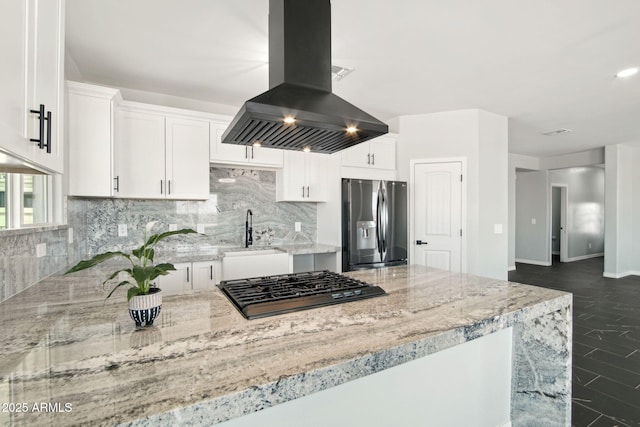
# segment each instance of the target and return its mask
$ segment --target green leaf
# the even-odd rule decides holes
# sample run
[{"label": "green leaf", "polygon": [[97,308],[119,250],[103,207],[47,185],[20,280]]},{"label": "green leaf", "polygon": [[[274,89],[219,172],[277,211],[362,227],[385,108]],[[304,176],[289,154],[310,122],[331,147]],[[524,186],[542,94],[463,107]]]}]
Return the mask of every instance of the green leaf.
[{"label": "green leaf", "polygon": [[179,230],[170,231],[159,234],[155,234],[149,237],[149,238],[145,244],[145,246],[153,246],[165,238],[173,235],[184,234],[197,234],[196,230],[190,229],[181,229]]},{"label": "green leaf", "polygon": [[92,267],[101,263],[107,260],[117,256],[121,256],[131,260],[129,255],[119,251],[115,252],[107,252],[99,254],[88,260],[83,260],[78,263],[67,271],[64,273],[67,274],[83,270]]},{"label": "green leaf", "polygon": [[103,282],[103,286],[104,285],[111,280],[115,278],[118,274],[122,272],[126,272],[130,275],[132,275],[132,273],[131,269],[122,269],[114,272]]},{"label": "green leaf", "polygon": [[168,275],[170,270],[171,271],[175,271],[176,269],[173,264],[167,263],[163,263],[157,265],[153,267],[153,272],[149,275],[150,280],[155,280],[158,276],[163,275]]},{"label": "green leaf", "polygon": [[[107,300],[115,291],[115,290],[121,286],[128,284],[132,285],[131,284],[129,281],[123,281],[119,283],[111,290],[111,291],[106,298]],[[134,287],[130,289],[138,289]]]},{"label": "green leaf", "polygon": [[127,301],[129,301],[133,296],[140,295],[141,293],[140,289],[136,287],[130,287],[127,293]]}]

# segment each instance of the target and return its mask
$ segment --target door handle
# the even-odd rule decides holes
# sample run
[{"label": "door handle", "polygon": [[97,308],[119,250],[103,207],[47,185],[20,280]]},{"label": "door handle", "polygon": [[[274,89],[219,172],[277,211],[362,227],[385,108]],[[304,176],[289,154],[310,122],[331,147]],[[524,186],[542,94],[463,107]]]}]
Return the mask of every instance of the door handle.
[{"label": "door handle", "polygon": [[424,242],[421,240],[416,240],[416,245],[427,245],[428,243],[429,242]]}]

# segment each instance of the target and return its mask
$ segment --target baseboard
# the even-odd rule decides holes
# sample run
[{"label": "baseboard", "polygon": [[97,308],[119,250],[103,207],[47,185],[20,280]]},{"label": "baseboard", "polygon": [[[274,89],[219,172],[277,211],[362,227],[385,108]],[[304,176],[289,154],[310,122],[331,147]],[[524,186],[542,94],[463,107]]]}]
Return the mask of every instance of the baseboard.
[{"label": "baseboard", "polygon": [[639,276],[640,276],[640,271],[625,271],[627,272],[615,273],[604,272],[602,277],[608,278],[612,278],[617,279],[632,275]]},{"label": "baseboard", "polygon": [[543,266],[550,266],[553,265],[549,262],[545,262],[541,261],[533,260],[522,259],[516,258],[516,262],[528,264]]},{"label": "baseboard", "polygon": [[604,253],[595,253],[597,254],[592,254],[574,257],[570,257],[565,260],[565,262],[570,262],[600,257],[604,256]]},{"label": "baseboard", "polygon": [[514,271],[516,270],[516,266],[509,266],[508,269],[508,271]]}]

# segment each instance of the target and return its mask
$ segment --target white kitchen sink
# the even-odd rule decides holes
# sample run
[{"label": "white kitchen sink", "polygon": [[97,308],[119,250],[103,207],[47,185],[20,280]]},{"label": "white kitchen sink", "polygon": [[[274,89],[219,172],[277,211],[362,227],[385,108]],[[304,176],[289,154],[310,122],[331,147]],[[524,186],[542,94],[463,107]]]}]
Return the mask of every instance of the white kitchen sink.
[{"label": "white kitchen sink", "polygon": [[274,254],[282,254],[287,253],[277,249],[247,249],[243,250],[224,251],[224,257],[248,256],[258,256]]},{"label": "white kitchen sink", "polygon": [[288,253],[275,249],[244,249],[225,251],[222,260],[221,280],[230,280],[285,274],[290,272],[289,259]]}]

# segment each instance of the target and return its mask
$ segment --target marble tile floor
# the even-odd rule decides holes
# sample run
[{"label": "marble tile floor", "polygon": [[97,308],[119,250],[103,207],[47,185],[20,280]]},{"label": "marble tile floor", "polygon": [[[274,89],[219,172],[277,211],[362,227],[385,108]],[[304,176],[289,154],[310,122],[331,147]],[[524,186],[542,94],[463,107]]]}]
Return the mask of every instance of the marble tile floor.
[{"label": "marble tile floor", "polygon": [[552,266],[546,267],[518,263],[516,270],[509,273],[508,280],[571,292],[574,296],[573,331],[573,382],[572,425],[578,427],[623,426],[640,426],[640,276],[630,276],[619,279],[609,279],[602,276],[604,261],[602,257],[561,264],[555,258]]}]

